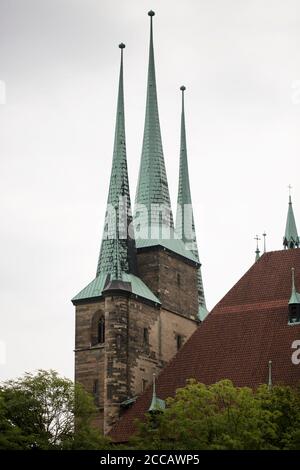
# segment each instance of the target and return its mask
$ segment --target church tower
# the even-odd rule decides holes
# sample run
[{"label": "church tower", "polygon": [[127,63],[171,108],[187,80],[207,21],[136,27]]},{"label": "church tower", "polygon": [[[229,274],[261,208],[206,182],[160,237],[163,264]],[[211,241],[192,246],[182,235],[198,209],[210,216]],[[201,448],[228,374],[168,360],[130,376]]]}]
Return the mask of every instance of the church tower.
[{"label": "church tower", "polygon": [[131,204],[127,169],[123,81],[123,52],[126,45],[120,44],[121,58],[114,147],[111,175],[102,241],[95,279],[71,300],[76,307],[75,374],[75,380],[83,385],[86,390],[94,395],[99,412],[96,424],[107,433],[118,418],[123,407],[145,388],[146,384],[151,381],[152,375],[162,367],[163,361],[159,347],[159,335],[158,322],[160,301],[150,290],[137,275],[137,257],[134,233],[132,227]]},{"label": "church tower", "polygon": [[107,433],[121,416],[124,409],[128,408],[152,381],[153,374],[158,374],[199,326],[198,275],[200,264],[198,259],[177,236],[174,226],[163,153],[158,111],[153,44],[153,11],[150,15],[150,41],[146,112],[143,144],[134,216],[132,217],[127,165],[123,81],[123,56],[125,45],[120,43],[121,58],[112,166],[102,240],[95,278],[71,300],[76,308],[75,371],[75,381],[81,383],[87,391],[93,394],[98,410],[95,426]]},{"label": "church tower", "polygon": [[180,89],[182,93],[181,131],[180,142],[180,156],[179,177],[177,203],[176,226],[177,235],[182,239],[187,249],[191,250],[199,265],[197,276],[198,298],[198,306],[199,310],[198,317],[201,322],[206,318],[208,312],[205,299],[202,276],[196,235],[190,185],[187,152],[186,127],[185,122],[185,111],[184,94],[186,87],[181,85]]},{"label": "church tower", "polygon": [[[187,338],[199,320],[198,315],[197,275],[200,264],[194,254],[177,235],[174,226],[164,158],[159,116],[154,55],[153,34],[153,23],[154,11],[148,13],[150,20],[150,39],[147,90],[146,108],[143,143],[135,205],[134,220],[139,275],[159,299],[162,305],[162,325],[178,338],[178,345]],[[171,343],[162,345],[166,350],[166,354],[169,360],[176,351]]]}]

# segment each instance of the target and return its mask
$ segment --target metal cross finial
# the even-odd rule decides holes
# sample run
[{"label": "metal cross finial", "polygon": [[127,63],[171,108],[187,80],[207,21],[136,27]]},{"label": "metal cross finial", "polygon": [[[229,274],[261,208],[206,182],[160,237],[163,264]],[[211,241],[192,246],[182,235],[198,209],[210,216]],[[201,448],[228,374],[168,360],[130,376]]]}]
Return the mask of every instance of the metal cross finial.
[{"label": "metal cross finial", "polygon": [[288,187],[289,191],[289,196],[291,196],[291,191],[292,187],[289,183]]},{"label": "metal cross finial", "polygon": [[256,237],[253,238],[257,241],[257,250],[258,248],[258,241],[262,240],[258,237],[258,235],[256,235]]},{"label": "metal cross finial", "polygon": [[267,235],[265,231],[262,235],[263,235],[264,239],[264,253],[266,253],[266,237]]},{"label": "metal cross finial", "polygon": [[257,241],[257,244],[255,254],[256,254],[255,261],[259,261],[258,260],[260,257],[260,252],[258,244],[258,242],[260,239],[257,234],[256,237],[253,238]]}]

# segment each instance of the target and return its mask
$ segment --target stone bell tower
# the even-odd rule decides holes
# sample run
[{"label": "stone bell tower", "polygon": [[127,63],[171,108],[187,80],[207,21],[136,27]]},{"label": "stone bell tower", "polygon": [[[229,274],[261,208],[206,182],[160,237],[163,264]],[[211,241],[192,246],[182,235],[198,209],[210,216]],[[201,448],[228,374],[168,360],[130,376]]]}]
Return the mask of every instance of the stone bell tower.
[{"label": "stone bell tower", "polygon": [[146,111],[143,145],[134,217],[132,217],[127,165],[125,130],[123,81],[123,55],[125,44],[120,44],[121,58],[113,159],[102,241],[95,279],[72,299],[76,309],[75,380],[83,385],[85,389],[93,395],[98,409],[98,415],[94,425],[107,433],[119,418],[125,408],[131,406],[137,397],[152,381],[153,373],[158,374],[195,330],[199,324],[199,298],[198,291],[200,262],[197,257],[177,235],[174,227],[162,146],[158,112],[153,45],[153,12],[149,12],[150,20],[150,43]]}]

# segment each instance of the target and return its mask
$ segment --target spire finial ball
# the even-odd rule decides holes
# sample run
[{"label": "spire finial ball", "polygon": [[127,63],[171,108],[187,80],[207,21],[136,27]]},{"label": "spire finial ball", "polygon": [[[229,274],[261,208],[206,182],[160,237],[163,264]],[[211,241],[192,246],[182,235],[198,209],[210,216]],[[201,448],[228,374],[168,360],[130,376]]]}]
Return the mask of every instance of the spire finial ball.
[{"label": "spire finial ball", "polygon": [[186,89],[186,87],[185,86],[181,86],[180,89],[181,91],[185,91]]},{"label": "spire finial ball", "polygon": [[153,17],[155,14],[155,12],[151,10],[148,12],[148,16]]},{"label": "spire finial ball", "polygon": [[125,48],[125,44],[124,43],[120,43],[119,46],[120,49],[124,49]]}]

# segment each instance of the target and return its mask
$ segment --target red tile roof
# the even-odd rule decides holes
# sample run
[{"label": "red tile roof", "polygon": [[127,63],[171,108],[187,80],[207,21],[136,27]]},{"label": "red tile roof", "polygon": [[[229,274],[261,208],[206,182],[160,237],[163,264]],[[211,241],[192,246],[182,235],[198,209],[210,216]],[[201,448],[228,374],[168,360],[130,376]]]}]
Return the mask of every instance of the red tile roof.
[{"label": "red tile roof", "polygon": [[[268,383],[268,362],[272,359],[272,375],[273,383],[282,383],[293,385],[300,381],[300,365],[294,365],[291,360],[293,350],[291,346],[294,340],[300,340],[300,325],[288,325],[288,303],[291,292],[291,268],[295,267],[296,286],[300,291],[300,249],[270,252],[263,255],[236,284],[215,307],[207,318],[167,366],[160,374],[157,381],[157,397],[164,399],[175,394],[176,389],[185,385],[187,379],[194,378],[203,383],[210,384],[225,378],[231,379],[236,386],[245,386],[256,387],[262,383]],[[134,419],[143,417],[150,405],[152,391],[150,387],[145,393],[140,396],[132,407],[127,410],[111,432],[111,437],[118,442],[126,441],[135,432]]]}]

